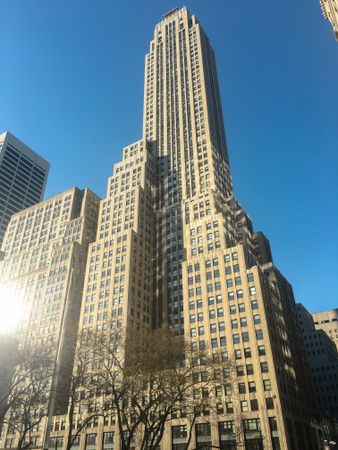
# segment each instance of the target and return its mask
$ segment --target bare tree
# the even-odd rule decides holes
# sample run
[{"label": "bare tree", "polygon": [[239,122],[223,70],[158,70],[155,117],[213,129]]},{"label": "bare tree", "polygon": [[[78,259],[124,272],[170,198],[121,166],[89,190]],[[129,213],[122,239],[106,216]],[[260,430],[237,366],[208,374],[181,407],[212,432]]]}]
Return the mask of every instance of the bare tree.
[{"label": "bare tree", "polygon": [[81,333],[78,338],[77,344],[75,349],[73,370],[70,375],[69,401],[67,413],[66,450],[71,448],[83,429],[91,422],[99,417],[103,414],[102,398],[98,400],[102,392],[98,392],[99,384],[98,386],[95,363],[97,352],[95,342],[95,338],[92,334],[86,333]]},{"label": "bare tree", "polygon": [[209,415],[212,409],[216,407],[215,390],[216,384],[230,375],[230,363],[212,355],[209,349],[198,350],[180,336],[176,336],[170,329],[163,329],[145,333],[130,331],[127,335],[114,331],[100,336],[96,343],[96,364],[99,369],[96,374],[101,391],[105,393],[105,404],[110,406],[110,414],[115,415],[119,432],[122,450],[126,450],[137,443],[140,450],[154,450],[158,448],[168,422],[178,417],[185,418],[189,424],[189,437],[187,449],[191,440],[192,430],[197,418]]},{"label": "bare tree", "polygon": [[23,359],[19,352],[17,342],[13,337],[6,335],[0,335],[0,425],[2,424],[7,412],[9,409],[14,398],[14,393],[16,390],[17,384],[21,384],[22,377],[16,376],[14,379],[15,368],[19,363]]},{"label": "bare tree", "polygon": [[18,437],[18,443],[17,448],[22,449],[27,449],[32,443],[32,435],[37,429],[42,420],[47,414],[47,408],[52,379],[54,367],[54,359],[50,347],[41,347],[37,348],[27,347],[20,348],[20,361],[16,368],[13,376],[11,380],[10,389],[6,396],[6,401],[5,412],[3,415],[3,422],[7,428],[7,432],[15,433]]}]

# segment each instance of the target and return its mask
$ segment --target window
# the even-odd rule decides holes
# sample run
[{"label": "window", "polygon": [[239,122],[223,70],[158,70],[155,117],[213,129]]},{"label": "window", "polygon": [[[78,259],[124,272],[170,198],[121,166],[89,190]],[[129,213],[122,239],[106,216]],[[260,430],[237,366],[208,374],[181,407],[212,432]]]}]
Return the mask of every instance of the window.
[{"label": "window", "polygon": [[222,403],[217,403],[216,408],[217,414],[219,415],[224,414],[224,407]]},{"label": "window", "polygon": [[256,293],[256,287],[250,287],[249,290],[249,294],[251,295],[255,295]]},{"label": "window", "polygon": [[242,338],[243,342],[249,342],[249,333],[247,332],[243,332],[242,334]]},{"label": "window", "polygon": [[211,339],[211,347],[214,348],[218,347],[218,341],[215,337],[214,339]]},{"label": "window", "polygon": [[241,327],[246,327],[247,325],[247,319],[246,317],[242,317],[240,320]]},{"label": "window", "polygon": [[258,309],[258,304],[257,300],[253,300],[252,302],[251,300],[251,306],[252,310]]},{"label": "window", "polygon": [[114,448],[114,433],[112,432],[107,432],[103,433],[103,449],[106,450],[113,450]]},{"label": "window", "polygon": [[258,400],[256,399],[251,399],[250,402],[251,411],[258,411]]},{"label": "window", "polygon": [[238,334],[234,334],[233,337],[233,344],[239,344],[240,342],[240,335]]},{"label": "window", "polygon": [[216,324],[210,324],[210,331],[211,333],[215,333],[217,331]]},{"label": "window", "polygon": [[259,356],[263,356],[266,355],[266,350],[264,345],[259,345],[258,348],[258,352]]},{"label": "window", "polygon": [[245,372],[244,374],[244,366],[242,365],[236,367],[237,376],[244,376]]},{"label": "window", "polygon": [[261,433],[261,427],[260,420],[258,419],[247,419],[243,421],[244,426],[244,430],[246,445],[247,448],[254,449],[262,449],[263,447],[263,441]]},{"label": "window", "polygon": [[248,404],[249,403],[245,400],[244,400],[240,402],[241,410],[242,412],[246,412],[249,411]]},{"label": "window", "polygon": [[210,423],[199,423],[195,425],[196,438],[197,448],[206,448],[208,443],[211,443],[211,428]]},{"label": "window", "polygon": [[255,332],[256,335],[256,339],[259,340],[263,339],[263,333],[262,329],[257,329]]},{"label": "window", "polygon": [[239,290],[237,290],[236,293],[238,299],[243,298],[243,290],[241,289]]},{"label": "window", "polygon": [[230,310],[230,314],[236,314],[236,305],[231,305],[229,309]]},{"label": "window", "polygon": [[195,314],[191,314],[189,318],[190,323],[192,323],[196,322],[196,315]]},{"label": "window", "polygon": [[241,350],[239,349],[237,350],[235,350],[235,359],[238,360],[242,358]]},{"label": "window", "polygon": [[[50,437],[49,440],[49,446],[47,446],[51,449],[62,449],[63,445],[63,437]],[[87,445],[87,439],[86,440],[86,449],[87,447],[88,449],[90,444],[88,444],[88,448]],[[87,435],[87,437],[88,439],[88,436],[93,436],[91,435]],[[93,435],[94,436],[96,437],[96,434]]]},{"label": "window", "polygon": [[279,436],[277,424],[276,417],[269,417],[269,423],[270,431],[273,447],[274,450],[279,450],[281,449],[279,440]]},{"label": "window", "polygon": [[258,324],[261,323],[260,316],[261,315],[257,314],[253,316],[254,324]]},{"label": "window", "polygon": [[225,395],[231,395],[232,393],[232,386],[230,384],[226,384],[224,387],[225,393]]},{"label": "window", "polygon": [[95,449],[96,447],[97,434],[91,433],[93,434],[87,434],[86,437],[86,443],[85,448],[88,449]]},{"label": "window", "polygon": [[241,277],[239,276],[240,277],[235,277],[235,285],[241,285]]},{"label": "window", "polygon": [[263,373],[267,373],[268,371],[268,363],[266,362],[261,362],[260,365],[262,374]]},{"label": "window", "polygon": [[221,338],[220,336],[220,346],[226,346],[226,337],[222,336]]},{"label": "window", "polygon": [[228,413],[232,413],[234,412],[233,403],[231,402],[226,402],[226,412]]},{"label": "window", "polygon": [[270,391],[271,389],[271,383],[270,379],[267,379],[263,380],[263,383],[264,391]]},{"label": "window", "polygon": [[204,326],[200,326],[199,328],[198,326],[198,334],[201,335],[199,336],[204,335]]},{"label": "window", "polygon": [[220,331],[225,331],[225,322],[220,322],[218,323],[219,331],[222,332]]},{"label": "window", "polygon": [[256,385],[255,381],[249,381],[249,392],[252,393],[256,392]]},{"label": "window", "polygon": [[178,425],[176,426],[172,426],[172,450],[181,450],[181,449],[186,447],[186,443],[188,438],[187,430],[187,426],[185,425]]},{"label": "window", "polygon": [[238,390],[239,394],[245,394],[246,392],[246,386],[244,382],[240,382],[242,383],[238,383]]},{"label": "window", "polygon": [[228,292],[228,300],[233,300],[234,298],[234,292]]},{"label": "window", "polygon": [[244,354],[245,358],[251,358],[251,349],[249,348],[245,348],[244,350]]},{"label": "window", "polygon": [[250,274],[247,274],[247,278],[248,282],[253,282],[254,280],[254,275],[252,273],[248,273]]},{"label": "window", "polygon": [[244,303],[240,303],[239,305],[238,303],[238,308],[239,312],[245,312],[245,307]]},{"label": "window", "polygon": [[224,262],[226,263],[230,262],[230,255],[228,254],[226,255],[224,255]]},{"label": "window", "polygon": [[266,400],[266,405],[267,409],[274,409],[274,402],[273,397],[268,397],[264,400]]},{"label": "window", "polygon": [[246,367],[247,375],[252,375],[254,374],[253,365],[251,364],[247,364]]},{"label": "window", "polygon": [[238,328],[238,321],[237,319],[233,319],[232,321],[231,319],[231,325],[232,329]]}]

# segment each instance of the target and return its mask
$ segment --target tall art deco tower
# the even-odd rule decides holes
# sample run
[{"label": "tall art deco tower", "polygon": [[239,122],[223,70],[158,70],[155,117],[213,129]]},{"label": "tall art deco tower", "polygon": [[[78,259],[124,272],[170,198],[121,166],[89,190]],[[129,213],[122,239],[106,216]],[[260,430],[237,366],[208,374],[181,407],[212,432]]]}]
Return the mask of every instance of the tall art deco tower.
[{"label": "tall art deco tower", "polygon": [[[231,196],[232,190],[223,120],[214,54],[207,37],[194,17],[190,17],[185,9],[173,11],[167,14],[162,22],[156,26],[154,38],[150,45],[150,51],[146,57],[145,74],[144,120],[143,133],[156,157],[156,197],[157,223],[156,288],[157,304],[156,319],[160,321],[166,320],[176,328],[184,332],[183,315],[183,287],[182,282],[183,270],[182,263],[187,257],[196,256],[201,253],[202,245],[197,245],[194,256],[191,249],[184,248],[184,244],[191,243],[189,235],[191,225],[198,218],[211,218],[216,199],[221,196],[224,200]],[[224,247],[225,243],[217,239],[220,246]],[[231,239],[231,230],[227,239]]]},{"label": "tall art deco tower", "polygon": [[[145,62],[143,139],[123,149],[123,161],[114,165],[114,173],[108,182],[107,197],[101,205],[96,243],[90,245],[80,324],[81,329],[105,329],[110,317],[117,328],[156,328],[166,324],[190,340],[195,348],[210,348],[235,361],[238,378],[238,397],[235,403],[227,390],[220,392],[219,418],[212,421],[206,419],[192,439],[192,448],[217,444],[223,448],[236,448],[235,429],[239,416],[243,425],[246,448],[291,449],[316,449],[318,436],[309,401],[310,396],[302,346],[297,323],[297,314],[291,286],[273,264],[268,240],[262,232],[254,232],[251,220],[234,196],[232,186],[214,53],[207,36],[196,19],[184,8],[170,11],[156,27]],[[175,421],[163,440],[165,448],[181,449],[188,438],[186,425]]]},{"label": "tall art deco tower", "polygon": [[[113,175],[109,178],[106,198],[101,202],[96,239],[89,247],[79,322],[79,331],[94,330],[98,332],[109,327],[144,330],[168,325],[191,342],[193,349],[208,349],[235,363],[236,381],[236,397],[222,384],[215,394],[218,402],[217,415],[201,417],[195,425],[190,448],[209,449],[213,447],[224,449],[315,450],[321,447],[322,438],[312,403],[303,346],[297,321],[297,312],[291,286],[274,265],[268,240],[261,231],[255,232],[250,218],[237,201],[233,193],[214,53],[207,36],[195,17],[184,8],[171,10],[156,27],[145,62],[143,137],[124,149],[122,161],[114,165]],[[113,424],[100,420],[88,429],[76,444],[80,450],[107,449],[119,448],[119,438]],[[183,419],[174,418],[168,424],[160,449],[182,450],[188,440],[187,426]],[[62,445],[62,418],[55,416],[50,436]],[[236,429],[239,425],[244,433],[240,444],[236,439]]]}]

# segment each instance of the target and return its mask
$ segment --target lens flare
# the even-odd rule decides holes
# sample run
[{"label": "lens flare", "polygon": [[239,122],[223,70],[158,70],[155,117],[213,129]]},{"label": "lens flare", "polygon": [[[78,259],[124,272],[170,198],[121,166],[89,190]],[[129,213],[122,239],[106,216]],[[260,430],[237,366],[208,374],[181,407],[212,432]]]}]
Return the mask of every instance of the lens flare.
[{"label": "lens flare", "polygon": [[22,301],[19,296],[11,285],[7,284],[0,284],[0,333],[14,333],[19,324],[21,319],[22,319],[24,310]]}]

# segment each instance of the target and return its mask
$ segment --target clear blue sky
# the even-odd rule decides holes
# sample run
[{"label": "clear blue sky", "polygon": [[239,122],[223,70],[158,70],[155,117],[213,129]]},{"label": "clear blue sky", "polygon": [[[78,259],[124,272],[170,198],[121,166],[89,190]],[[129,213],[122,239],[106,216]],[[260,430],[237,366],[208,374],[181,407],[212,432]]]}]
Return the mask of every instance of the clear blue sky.
[{"label": "clear blue sky", "polygon": [[[311,311],[337,307],[338,253],[338,46],[329,23],[323,19],[318,0],[188,0],[184,3],[198,18],[207,32],[216,52],[233,178],[236,194],[253,219],[256,229],[263,229],[270,239],[276,264],[293,284],[297,301],[303,302]],[[141,137],[144,59],[155,25],[168,10],[183,3],[170,0],[2,0],[0,34],[0,131],[8,129],[48,160],[52,166],[46,195],[51,196],[71,186],[89,187],[103,197],[113,163],[120,159],[122,147]]]}]

